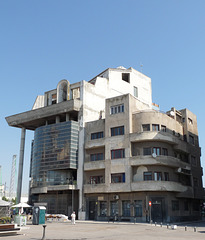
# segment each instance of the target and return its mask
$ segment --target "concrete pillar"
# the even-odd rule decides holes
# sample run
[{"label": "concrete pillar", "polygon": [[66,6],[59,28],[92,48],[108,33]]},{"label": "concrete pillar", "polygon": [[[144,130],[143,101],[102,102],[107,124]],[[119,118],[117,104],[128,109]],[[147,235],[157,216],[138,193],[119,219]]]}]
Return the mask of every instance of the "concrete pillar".
[{"label": "concrete pillar", "polygon": [[24,155],[25,141],[26,130],[27,129],[23,128],[21,130],[21,141],[20,146],[19,163],[18,175],[17,192],[17,204],[20,203],[21,197],[22,184],[23,172]]},{"label": "concrete pillar", "polygon": [[60,123],[60,116],[56,116],[56,123]]},{"label": "concrete pillar", "polygon": [[69,121],[70,120],[70,116],[69,113],[66,113],[66,121]]}]

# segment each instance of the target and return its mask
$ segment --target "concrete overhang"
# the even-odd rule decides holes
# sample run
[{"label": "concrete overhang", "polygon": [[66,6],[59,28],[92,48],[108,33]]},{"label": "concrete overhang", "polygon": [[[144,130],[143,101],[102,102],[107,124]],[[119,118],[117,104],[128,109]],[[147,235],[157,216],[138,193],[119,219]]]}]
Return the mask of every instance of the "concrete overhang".
[{"label": "concrete overhang", "polygon": [[32,110],[14,115],[6,117],[6,120],[9,126],[22,128],[23,127],[24,127],[29,130],[34,130],[38,127],[45,125],[45,120],[53,118],[54,120],[56,115],[62,115],[68,113],[77,115],[80,110],[82,103],[80,100],[76,99],[73,100],[71,100],[48,106]]}]

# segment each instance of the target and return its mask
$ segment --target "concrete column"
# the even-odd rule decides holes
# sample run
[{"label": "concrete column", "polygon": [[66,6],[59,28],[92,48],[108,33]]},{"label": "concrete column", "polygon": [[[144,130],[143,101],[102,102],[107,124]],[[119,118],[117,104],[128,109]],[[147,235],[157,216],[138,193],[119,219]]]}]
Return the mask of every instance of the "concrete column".
[{"label": "concrete column", "polygon": [[69,113],[66,113],[66,121],[69,121],[70,120],[70,116]]},{"label": "concrete column", "polygon": [[25,141],[26,129],[24,128],[22,128],[21,133],[21,141],[20,146],[19,163],[18,175],[17,192],[17,204],[20,203],[21,197],[22,184],[23,172],[24,155]]},{"label": "concrete column", "polygon": [[56,116],[56,123],[60,123],[60,116]]}]

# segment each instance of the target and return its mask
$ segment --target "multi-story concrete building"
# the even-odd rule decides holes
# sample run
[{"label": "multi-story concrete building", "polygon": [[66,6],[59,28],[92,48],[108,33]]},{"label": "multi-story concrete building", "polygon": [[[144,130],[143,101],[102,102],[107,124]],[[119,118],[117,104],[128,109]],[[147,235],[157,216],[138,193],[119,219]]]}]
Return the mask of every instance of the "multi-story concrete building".
[{"label": "multi-story concrete building", "polygon": [[[200,150],[198,140],[197,123],[196,116],[187,109],[178,111],[174,108],[166,113],[160,112],[152,102],[151,79],[143,74],[131,68],[127,69],[120,67],[115,69],[107,69],[88,82],[84,81],[72,84],[65,80],[60,81],[56,89],[47,92],[42,96],[38,96],[31,111],[18,114],[6,118],[9,125],[22,128],[20,163],[23,162],[23,155],[26,129],[34,130],[34,140],[32,144],[30,183],[30,203],[39,202],[47,203],[47,213],[57,213],[70,214],[73,208],[77,211],[79,219],[86,219],[105,220],[116,215],[122,220],[127,221],[156,221],[169,221],[186,220],[200,217],[200,206],[203,194],[202,179],[202,170],[200,162]],[[20,173],[19,178],[20,183],[22,178]]]}]

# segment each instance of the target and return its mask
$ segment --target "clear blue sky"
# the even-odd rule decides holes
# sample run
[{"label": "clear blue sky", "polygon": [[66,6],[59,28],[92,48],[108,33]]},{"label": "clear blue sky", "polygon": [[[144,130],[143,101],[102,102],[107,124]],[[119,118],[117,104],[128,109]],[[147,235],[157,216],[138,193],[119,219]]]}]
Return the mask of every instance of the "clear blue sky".
[{"label": "clear blue sky", "polygon": [[[143,63],[143,73],[152,78],[152,84],[153,102],[159,104],[162,111],[166,111],[173,107],[180,109],[187,108],[197,115],[200,145],[202,149],[202,164],[205,168],[203,161],[205,153],[204,147],[205,141],[205,131],[204,127],[205,119],[204,104],[205,70],[205,1],[173,0],[88,0],[37,0],[33,1],[13,0],[0,1],[0,71],[1,89],[0,98],[1,102],[0,133],[1,138],[0,151],[0,165],[2,165],[2,181],[10,185],[11,165],[13,153],[19,155],[20,138],[21,130],[9,127],[5,120],[6,116],[30,110],[37,95],[41,95],[46,91],[56,88],[58,82],[62,79],[68,79],[71,83],[83,80],[89,80],[108,67],[114,68],[119,66],[130,67],[140,70],[140,64]],[[23,192],[27,192],[28,188],[30,153],[30,146],[33,133],[27,130],[23,183]]]}]

